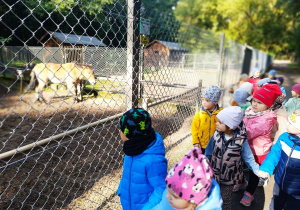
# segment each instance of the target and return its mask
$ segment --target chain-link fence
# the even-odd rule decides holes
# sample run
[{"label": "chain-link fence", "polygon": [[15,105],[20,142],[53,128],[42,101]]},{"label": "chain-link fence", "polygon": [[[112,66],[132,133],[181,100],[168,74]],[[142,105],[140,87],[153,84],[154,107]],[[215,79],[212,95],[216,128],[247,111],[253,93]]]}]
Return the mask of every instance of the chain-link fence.
[{"label": "chain-link fence", "polygon": [[[244,46],[217,34],[180,23],[170,16],[156,12],[143,6],[143,1],[123,0],[105,2],[100,0],[81,1],[41,1],[21,0],[15,1],[1,0],[0,5],[1,32],[0,59],[0,143],[0,209],[7,209],[121,209],[120,202],[116,194],[122,171],[123,151],[118,129],[118,121],[123,112],[132,107],[140,106],[148,110],[151,115],[154,129],[162,135],[166,148],[166,155],[170,166],[180,159],[192,145],[190,128],[194,114],[199,108],[201,89],[209,85],[218,85],[223,88],[238,81],[241,72],[244,53]],[[149,39],[149,43],[144,45],[140,41],[140,16],[147,20],[145,36]],[[39,85],[34,92],[34,82]]]}]

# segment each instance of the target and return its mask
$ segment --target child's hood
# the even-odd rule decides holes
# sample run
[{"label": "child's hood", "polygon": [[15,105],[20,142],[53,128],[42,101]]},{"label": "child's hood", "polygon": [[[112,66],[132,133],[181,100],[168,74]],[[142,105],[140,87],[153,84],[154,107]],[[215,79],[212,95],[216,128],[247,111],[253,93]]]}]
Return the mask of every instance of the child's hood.
[{"label": "child's hood", "polygon": [[234,140],[239,140],[246,139],[248,135],[247,132],[246,127],[244,122],[242,121],[235,131],[235,132],[232,138]]},{"label": "child's hood", "polygon": [[155,139],[151,145],[150,143],[150,146],[141,154],[150,154],[148,153],[155,154],[160,154],[165,155],[165,148],[163,140],[159,133],[155,132],[156,136],[156,141]]},{"label": "child's hood", "polygon": [[212,184],[208,199],[207,199],[203,205],[195,209],[198,210],[208,210],[206,209],[213,210],[218,210],[222,209],[222,205],[223,201],[220,192],[220,188],[217,182],[213,179],[212,180]]}]

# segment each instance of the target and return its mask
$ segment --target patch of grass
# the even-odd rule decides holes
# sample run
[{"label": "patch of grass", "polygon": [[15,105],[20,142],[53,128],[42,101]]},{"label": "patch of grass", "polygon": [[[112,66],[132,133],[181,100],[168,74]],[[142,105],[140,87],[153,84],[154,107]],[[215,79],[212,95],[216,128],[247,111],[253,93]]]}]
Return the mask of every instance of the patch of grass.
[{"label": "patch of grass", "polygon": [[300,66],[296,63],[292,63],[287,65],[291,68],[293,68],[300,69]]}]

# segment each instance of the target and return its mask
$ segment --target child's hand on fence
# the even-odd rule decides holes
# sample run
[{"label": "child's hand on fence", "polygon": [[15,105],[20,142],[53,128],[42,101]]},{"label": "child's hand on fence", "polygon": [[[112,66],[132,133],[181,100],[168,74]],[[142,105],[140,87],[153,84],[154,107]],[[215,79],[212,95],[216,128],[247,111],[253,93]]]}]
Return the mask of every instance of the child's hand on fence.
[{"label": "child's hand on fence", "polygon": [[195,146],[193,147],[197,147],[200,148],[200,144],[198,143],[197,143],[193,145]]},{"label": "child's hand on fence", "polygon": [[270,176],[268,172],[260,171],[258,172],[258,176],[264,179],[266,179],[270,178]]}]

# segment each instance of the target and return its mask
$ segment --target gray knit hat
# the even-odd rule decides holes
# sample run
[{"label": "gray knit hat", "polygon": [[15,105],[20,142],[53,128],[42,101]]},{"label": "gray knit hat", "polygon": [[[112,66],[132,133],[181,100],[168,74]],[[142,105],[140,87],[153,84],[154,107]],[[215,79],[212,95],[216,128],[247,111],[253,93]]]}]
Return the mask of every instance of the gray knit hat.
[{"label": "gray knit hat", "polygon": [[208,99],[214,103],[215,105],[219,103],[218,102],[220,98],[222,92],[220,88],[218,86],[212,85],[210,86],[208,86],[202,93],[201,97],[207,98]]},{"label": "gray knit hat", "polygon": [[246,103],[247,101],[248,93],[245,89],[241,88],[237,89],[234,93],[234,99],[237,104],[242,105]]},{"label": "gray knit hat", "polygon": [[271,79],[269,78],[263,78],[265,79],[261,79],[261,80],[257,82],[257,86],[258,84],[261,88],[264,84],[270,83],[268,82],[271,82]]},{"label": "gray knit hat", "polygon": [[233,130],[234,130],[239,126],[243,119],[243,112],[241,108],[237,106],[229,106],[231,107],[227,107],[222,110],[217,114],[217,118],[225,124],[230,128]]}]

